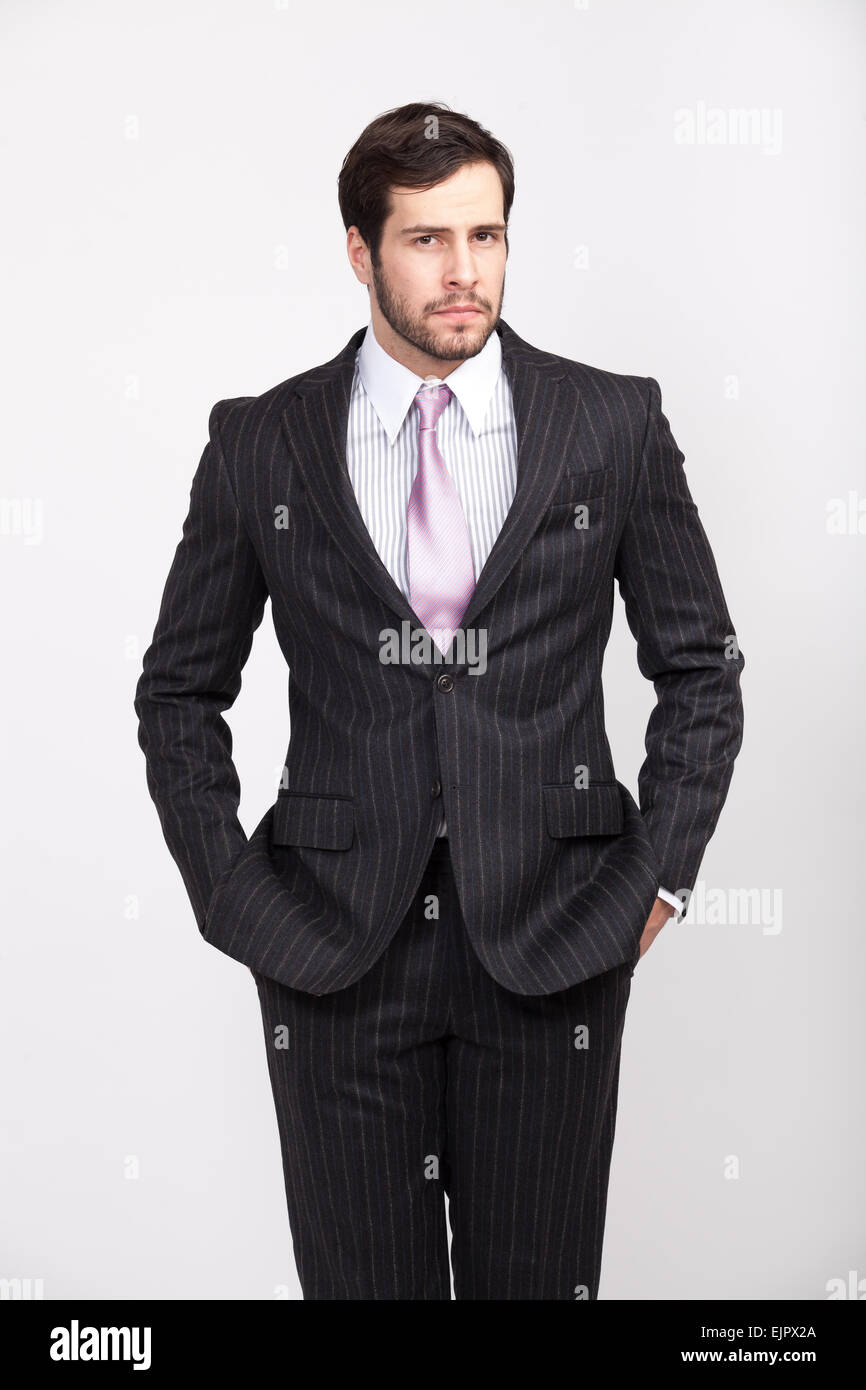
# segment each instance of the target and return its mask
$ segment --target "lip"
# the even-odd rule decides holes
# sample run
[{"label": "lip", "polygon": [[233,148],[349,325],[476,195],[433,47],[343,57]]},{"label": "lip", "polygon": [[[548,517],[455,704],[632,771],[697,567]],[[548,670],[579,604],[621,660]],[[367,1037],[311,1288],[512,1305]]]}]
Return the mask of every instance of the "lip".
[{"label": "lip", "polygon": [[466,308],[460,308],[448,309],[436,312],[438,316],[454,318],[459,321],[473,317],[482,312],[474,307],[468,307]]}]

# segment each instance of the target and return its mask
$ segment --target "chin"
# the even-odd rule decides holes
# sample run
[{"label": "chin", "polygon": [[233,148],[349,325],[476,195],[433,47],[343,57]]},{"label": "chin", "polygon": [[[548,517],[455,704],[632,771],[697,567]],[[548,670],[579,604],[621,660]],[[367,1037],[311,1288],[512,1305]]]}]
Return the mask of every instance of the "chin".
[{"label": "chin", "polygon": [[478,335],[482,335],[487,325],[486,317],[480,317],[470,322],[455,325],[443,323],[440,328],[439,335],[440,340],[458,343],[463,342]]}]

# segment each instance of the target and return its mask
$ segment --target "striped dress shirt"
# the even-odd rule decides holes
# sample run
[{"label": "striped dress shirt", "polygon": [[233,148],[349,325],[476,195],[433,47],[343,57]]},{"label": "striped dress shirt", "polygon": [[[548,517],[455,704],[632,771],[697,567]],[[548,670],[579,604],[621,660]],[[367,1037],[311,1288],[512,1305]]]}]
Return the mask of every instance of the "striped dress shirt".
[{"label": "striped dress shirt", "polygon": [[[413,401],[421,386],[439,384],[439,377],[422,378],[390,356],[379,344],[370,321],[356,355],[347,430],[347,466],[361,515],[383,564],[411,604],[408,569],[407,522],[409,497],[418,466],[419,412]],[[464,360],[446,379],[453,395],[435,428],[439,448],[466,515],[476,582],[514,499],[517,475],[517,437],[509,383],[502,366],[500,338],[494,331],[478,355]],[[671,893],[659,887],[658,894],[680,911],[683,903]],[[444,816],[437,835],[448,834]]]}]

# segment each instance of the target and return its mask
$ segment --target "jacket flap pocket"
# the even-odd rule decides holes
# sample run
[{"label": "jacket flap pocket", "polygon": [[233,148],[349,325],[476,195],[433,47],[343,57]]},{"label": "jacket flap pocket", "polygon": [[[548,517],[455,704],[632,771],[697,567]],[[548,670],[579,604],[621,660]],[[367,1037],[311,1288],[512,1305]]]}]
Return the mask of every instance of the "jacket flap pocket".
[{"label": "jacket flap pocket", "polygon": [[354,816],[352,799],[345,797],[280,791],[274,810],[272,840],[275,844],[294,845],[337,850],[350,848],[354,834]]},{"label": "jacket flap pocket", "polygon": [[583,789],[569,783],[545,785],[543,789],[547,827],[553,837],[618,834],[623,828],[623,806],[617,782],[591,784]]}]

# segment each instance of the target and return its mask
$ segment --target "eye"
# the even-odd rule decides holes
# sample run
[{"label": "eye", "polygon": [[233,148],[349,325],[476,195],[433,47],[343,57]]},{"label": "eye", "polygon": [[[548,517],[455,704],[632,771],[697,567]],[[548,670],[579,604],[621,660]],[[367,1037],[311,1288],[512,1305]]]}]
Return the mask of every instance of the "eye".
[{"label": "eye", "polygon": [[[485,231],[475,234],[476,238],[483,237],[488,239],[481,244],[487,245],[496,242],[499,238],[497,233]],[[430,244],[435,238],[434,234],[422,234],[412,239],[412,244],[416,245],[424,243]]]}]

